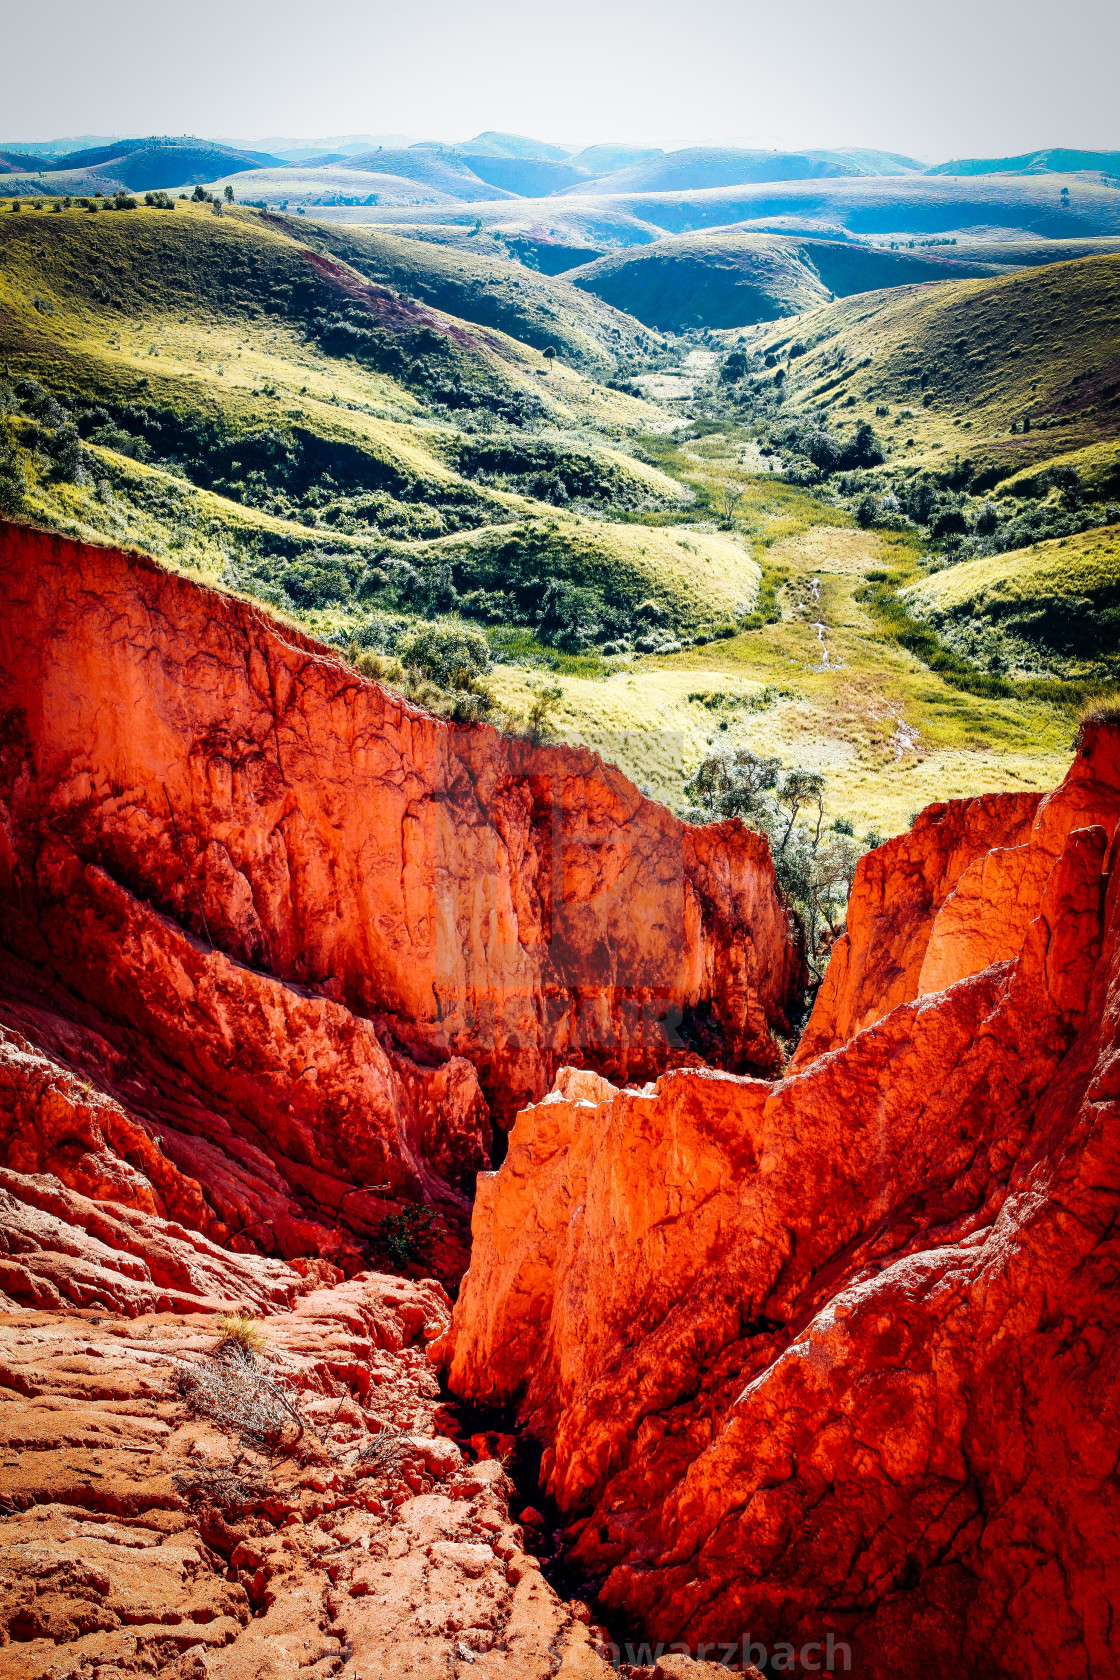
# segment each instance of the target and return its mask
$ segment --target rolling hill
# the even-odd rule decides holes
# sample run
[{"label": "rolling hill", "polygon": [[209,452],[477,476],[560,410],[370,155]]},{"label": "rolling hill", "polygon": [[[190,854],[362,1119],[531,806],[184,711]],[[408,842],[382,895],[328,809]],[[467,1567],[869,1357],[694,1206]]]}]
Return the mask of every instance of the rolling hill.
[{"label": "rolling hill", "polygon": [[1034,153],[1022,154],[1013,157],[957,159],[930,167],[926,172],[931,175],[969,175],[1098,172],[1116,177],[1120,175],[1120,151],[1093,151],[1064,148],[1052,148]]},{"label": "rolling hill", "polygon": [[[420,147],[382,149],[350,155],[345,162],[346,172],[365,171],[419,182],[453,198],[468,200],[487,195],[487,183],[471,168],[464,154],[448,150]],[[491,189],[491,196],[502,198],[513,196],[500,189]]]},{"label": "rolling hill", "polygon": [[801,316],[794,333],[756,328],[749,343],[762,354],[780,355],[796,337],[800,351],[785,371],[783,413],[835,418],[849,428],[864,419],[886,433],[893,455],[913,466],[969,457],[971,480],[991,486],[1036,462],[1117,436],[1120,428],[1120,254],[1025,269],[1000,278],[955,281],[860,295]]},{"label": "rolling hill", "polygon": [[455,280],[446,250],[375,236],[357,253],[382,276],[375,285],[329,251],[311,228],[239,210],[216,216],[209,205],[179,205],[173,210],[27,212],[0,220],[0,353],[7,370],[0,488],[6,510],[88,537],[130,542],[279,607],[319,631],[390,651],[413,623],[453,609],[527,651],[659,643],[731,629],[757,596],[759,571],[739,542],[648,527],[678,520],[689,492],[628,448],[628,439],[661,418],[641,401],[593,382],[522,340],[416,300],[419,290],[480,300],[529,333],[545,322],[585,360],[610,370],[613,322],[626,348],[649,335],[582,293],[534,278],[529,297],[490,298],[493,265],[476,259]]},{"label": "rolling hill", "polygon": [[660,154],[629,164],[582,190],[610,193],[652,192],[701,190],[743,184],[857,175],[863,172],[856,162],[831,153],[772,152],[737,148],[697,147]]},{"label": "rolling hill", "polygon": [[[803,232],[837,230],[863,236],[912,237],[962,235],[1058,239],[1120,236],[1120,190],[1077,176],[1033,174],[1022,176],[851,176],[660,193],[593,193],[582,187],[561,195],[514,204],[468,203],[450,213],[432,207],[417,215],[417,222],[428,225],[467,217],[509,233],[542,227],[604,245],[640,244],[667,233],[685,233],[738,225],[771,226],[781,221]],[[390,211],[371,210],[370,221],[392,220]]]},{"label": "rolling hill", "polygon": [[904,597],[916,617],[933,625],[947,644],[975,662],[1033,674],[1045,672],[1063,676],[1114,679],[1120,676],[1120,527],[1113,526],[1040,542],[1027,549],[980,557],[936,573],[905,591]]},{"label": "rolling hill", "polygon": [[461,142],[458,149],[467,155],[559,163],[571,162],[571,155],[568,148],[529,137],[500,131],[489,130],[481,132],[469,140]]},{"label": "rolling hill", "polygon": [[[479,326],[493,327],[541,351],[551,346],[570,364],[602,378],[614,371],[619,358],[640,354],[654,342],[635,320],[562,280],[543,280],[525,272],[521,266],[472,249],[478,241],[464,240],[465,249],[453,250],[373,229],[325,224],[316,231],[320,244],[371,280]],[[301,230],[290,220],[270,222],[297,238]]]},{"label": "rolling hill", "polygon": [[206,184],[219,195],[229,186],[238,202],[260,207],[302,209],[358,207],[364,210],[376,205],[394,210],[429,205],[454,207],[480,190],[480,183],[464,184],[464,177],[450,170],[433,169],[428,176],[407,176],[390,172],[388,163],[384,173],[363,162],[353,168],[348,159],[345,164],[260,170],[221,175]]},{"label": "rolling hill", "polygon": [[65,154],[44,160],[48,167],[0,183],[3,187],[26,196],[107,191],[122,187],[131,191],[176,188],[213,179],[216,175],[280,165],[279,160],[263,153],[248,152],[204,140],[188,138],[151,137],[144,139],[127,140]]},{"label": "rolling hill", "polygon": [[695,236],[672,236],[635,250],[608,254],[566,275],[573,286],[591,292],[652,327],[677,331],[698,327],[728,328],[777,319],[852,293],[934,278],[984,274],[991,270],[980,262],[960,256],[952,245],[903,252],[854,242],[799,239],[733,230]]}]

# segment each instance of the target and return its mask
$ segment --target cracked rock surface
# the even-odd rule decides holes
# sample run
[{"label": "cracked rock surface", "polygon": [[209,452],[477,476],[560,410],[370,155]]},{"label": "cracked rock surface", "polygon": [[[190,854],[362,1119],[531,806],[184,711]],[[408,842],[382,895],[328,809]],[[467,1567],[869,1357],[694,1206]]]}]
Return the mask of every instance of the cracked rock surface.
[{"label": "cracked rock surface", "polygon": [[[216,1364],[213,1322],[164,1312],[125,1318],[111,1313],[13,1311],[0,1317],[0,1673],[15,1680],[108,1680],[151,1674],[170,1680],[289,1680],[293,1676],[488,1676],[513,1680],[610,1680],[582,1606],[563,1605],[544,1580],[509,1512],[510,1483],[497,1459],[469,1464],[457,1444],[439,1431],[447,1424],[424,1345],[447,1325],[448,1301],[439,1286],[369,1274],[312,1291],[261,1322],[265,1347],[250,1361],[227,1358],[243,1389],[263,1372],[285,1387],[295,1421],[268,1451],[192,1407],[183,1375]],[[243,1259],[245,1293],[270,1263]]]},{"label": "cracked rock surface", "polygon": [[351,1272],[369,1265],[369,1239],[401,1204],[427,1202],[441,1213],[432,1267],[450,1285],[462,1274],[475,1172],[489,1163],[493,1134],[525,1099],[543,1096],[560,1064],[578,1061],[628,1080],[716,1052],[728,1067],[772,1069],[800,968],[764,841],[735,822],[691,830],[587,751],[532,745],[482,726],[456,726],[416,709],[253,605],[202,587],[143,558],[0,522],[0,571],[7,598],[0,624],[0,1020],[9,1030],[2,1056],[45,1056],[35,1096],[14,1099],[0,1162],[25,1175],[50,1174],[77,1193],[155,1214],[226,1246],[294,1259],[318,1254]]}]

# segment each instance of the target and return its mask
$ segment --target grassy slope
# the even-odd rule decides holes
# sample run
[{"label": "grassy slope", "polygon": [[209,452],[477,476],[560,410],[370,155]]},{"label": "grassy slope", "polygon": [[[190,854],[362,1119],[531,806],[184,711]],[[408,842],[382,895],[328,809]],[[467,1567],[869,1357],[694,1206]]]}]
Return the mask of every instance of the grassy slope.
[{"label": "grassy slope", "polygon": [[973,559],[934,574],[904,592],[913,613],[937,626],[947,643],[972,659],[981,658],[996,630],[1013,663],[1037,665],[1039,644],[1055,651],[1056,657],[1044,663],[1068,675],[1120,674],[1120,528],[1110,527],[1038,543],[1032,548]]},{"label": "grassy slope", "polygon": [[[762,351],[787,348],[792,335],[811,348],[791,364],[786,381],[788,412],[829,412],[839,428],[870,418],[893,445],[894,456],[910,465],[941,465],[949,452],[969,456],[997,481],[1045,458],[1098,443],[1120,431],[1120,256],[1104,256],[1029,270],[994,279],[968,280],[862,295],[808,314],[791,330],[759,329],[747,340]],[[1028,433],[1010,431],[1026,417],[1032,422]],[[890,416],[875,417],[879,406],[890,408]]]},{"label": "grassy slope", "polygon": [[[694,489],[698,511],[712,514],[728,491],[743,498],[734,505],[733,526],[763,568],[761,624],[745,633],[669,656],[640,658],[601,681],[564,672],[552,678],[562,691],[556,722],[564,738],[590,745],[677,809],[687,804],[683,786],[705,754],[718,745],[744,746],[826,774],[828,816],[848,816],[860,835],[904,829],[912,813],[934,800],[1003,788],[1045,789],[1064,774],[1071,731],[1070,712],[1032,696],[994,698],[960,692],[890,638],[859,597],[868,574],[899,566],[913,570],[918,548],[911,536],[859,530],[845,511],[794,485],[750,471],[752,444],[744,429],[727,424],[703,429],[699,438],[650,440],[650,452]],[[543,679],[533,673],[506,667],[494,681],[503,703],[524,715]]]},{"label": "grassy slope", "polygon": [[[563,281],[545,281],[506,260],[471,251],[451,250],[371,229],[321,224],[314,230],[325,248],[372,279],[477,325],[496,328],[542,351],[550,345],[581,370],[602,376],[613,369],[617,356],[633,354],[650,343],[652,337],[629,316]],[[299,231],[288,223],[289,232]]]},{"label": "grassy slope", "polygon": [[594,294],[652,326],[679,330],[696,326],[728,328],[777,319],[830,302],[831,297],[943,278],[986,275],[995,271],[973,245],[965,256],[949,245],[903,252],[865,244],[729,230],[699,235],[670,236],[654,245],[608,255],[566,275],[573,285]]},{"label": "grassy slope", "polygon": [[[516,545],[521,593],[527,566],[543,588],[554,575],[602,588],[619,609],[637,608],[655,589],[632,524],[612,522],[610,513],[644,507],[670,512],[686,495],[677,482],[618,446],[657,413],[633,397],[599,386],[494,328],[477,329],[428,309],[403,315],[402,341],[454,380],[481,410],[435,408],[425,368],[392,374],[326,351],[305,329],[317,310],[364,295],[355,275],[316,261],[288,233],[247,212],[215,218],[208,208],[173,211],[25,213],[0,220],[0,349],[12,381],[31,376],[79,413],[98,403],[123,426],[154,420],[154,460],[137,462],[98,429],[87,433],[85,483],[66,483],[51,466],[51,429],[21,413],[15,429],[25,449],[29,515],[83,535],[135,542],[290,607],[277,593],[286,565],[308,553],[407,560],[421,580],[450,561],[462,592],[479,586],[476,544],[451,554],[430,542],[455,530],[500,532],[490,550]],[[723,623],[735,601],[749,602],[756,576],[747,558],[730,583],[706,551],[667,547],[658,590],[664,628]],[[262,474],[244,471],[262,437],[290,452],[299,471],[282,493]],[[320,630],[354,622],[381,605],[376,589],[350,601],[349,612],[306,610]],[[568,476],[574,508],[555,509],[538,500],[533,484]],[[524,398],[530,420],[514,426],[502,415]],[[501,602],[489,601],[484,621],[501,622]],[[502,585],[490,564],[484,585],[490,595]],[[607,518],[589,518],[588,489]],[[411,611],[395,589],[386,604]]]},{"label": "grassy slope", "polygon": [[734,235],[670,238],[636,250],[610,254],[567,275],[573,286],[600,298],[653,327],[678,331],[699,325],[720,328],[781,318],[829,300],[829,292],[801,257],[795,244],[777,237],[738,234]]},{"label": "grassy slope", "polygon": [[[409,554],[417,564],[449,553],[462,586],[484,585],[506,533],[526,532],[544,559],[658,598],[676,593],[690,607],[710,596],[713,616],[737,590],[742,606],[758,590],[755,628],[727,639],[607,666],[573,659],[554,677],[510,659],[493,678],[499,698],[524,715],[541,682],[559,682],[559,732],[596,747],[678,806],[684,781],[716,742],[740,743],[827,771],[829,813],[852,816],[859,832],[896,830],[928,800],[1000,786],[1046,787],[1060,774],[1070,733],[1068,714],[1033,698],[989,698],[959,692],[884,634],[858,595],[868,571],[914,558],[912,538],[857,530],[847,512],[819,496],[751,470],[757,459],[748,431],[728,422],[677,438],[651,429],[639,443],[649,472],[677,479],[692,495],[690,531],[670,502],[620,526],[544,507],[525,495],[459,472],[460,450],[509,439],[569,440],[600,455],[662,421],[656,409],[595,385],[568,367],[546,375],[540,353],[493,330],[459,326],[462,376],[500,393],[545,389],[546,421],[519,431],[496,418],[472,432],[432,408],[428,387],[323,351],[305,338],[289,297],[309,260],[290,237],[249,217],[181,210],[130,215],[14,217],[0,223],[0,333],[12,380],[29,371],[60,392],[156,406],[238,427],[305,433],[379,462],[402,493],[393,502],[423,520],[445,508],[476,523],[406,541],[323,524],[323,509],[301,504],[298,518],[244,503],[94,443],[86,446],[97,464],[86,485],[59,483],[41,452],[32,463],[32,514],[116,541],[131,540],[235,586],[258,587],[251,569],[266,537],[281,564],[316,547],[362,559]],[[332,607],[301,612],[303,622],[325,632],[348,616]],[[111,491],[103,500],[94,483],[103,470]]]}]

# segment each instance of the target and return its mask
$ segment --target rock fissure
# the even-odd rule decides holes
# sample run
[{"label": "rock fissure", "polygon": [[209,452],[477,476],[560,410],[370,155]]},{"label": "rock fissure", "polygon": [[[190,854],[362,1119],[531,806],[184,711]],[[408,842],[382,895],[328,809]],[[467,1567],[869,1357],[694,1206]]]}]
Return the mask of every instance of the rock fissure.
[{"label": "rock fissure", "polygon": [[[573,1517],[569,1567],[583,1569],[609,1611],[650,1638],[735,1639],[744,1627],[798,1644],[838,1614],[863,1675],[941,1676],[950,1649],[962,1673],[1045,1674],[1075,1651],[1090,1672],[1116,1660],[1104,1620],[1079,1614],[1091,1594],[1111,1603],[1120,1584],[1112,1561],[1084,1553],[1081,1528],[1117,1520],[1110,1432],[1120,1323],[1103,1233],[1115,1227],[1120,1128],[1087,1094],[1115,1062],[1120,1013],[1118,889],[1109,865],[1120,806],[1120,736],[1103,725],[1087,733],[1064,786],[1040,802],[1005,798],[937,808],[860,866],[849,921],[788,1080],[769,1086],[681,1071],[660,1075],[651,1097],[562,1075],[551,1097],[519,1114],[501,1170],[479,1182],[472,1256],[445,1347],[453,1389],[517,1397],[522,1425],[542,1438],[544,1485]],[[740,1324],[767,1318],[761,1341],[697,1339],[713,1272],[741,1296]],[[572,1184],[583,1212],[541,1246],[541,1203],[561,1181]],[[764,1112],[763,1144],[750,1159],[735,1153],[726,1119],[750,1133]],[[688,1163],[693,1156],[711,1162],[717,1218]],[[747,1380],[728,1391],[717,1367],[730,1357]],[[1040,1558],[1019,1559],[1028,1528],[1045,1538]],[[1003,890],[1011,855],[1018,884],[1009,922]],[[680,1197],[687,1216],[665,1223],[663,1198]],[[915,1628],[937,1629],[935,1652],[916,1639]],[[740,1231],[737,1248],[723,1246],[722,1228]],[[895,889],[891,853],[904,865]]]}]

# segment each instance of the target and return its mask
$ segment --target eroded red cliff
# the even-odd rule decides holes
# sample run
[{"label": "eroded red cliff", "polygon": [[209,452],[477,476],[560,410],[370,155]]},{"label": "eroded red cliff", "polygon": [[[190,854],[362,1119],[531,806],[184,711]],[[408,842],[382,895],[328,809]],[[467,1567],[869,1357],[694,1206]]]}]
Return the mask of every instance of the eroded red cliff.
[{"label": "eroded red cliff", "polygon": [[[566,1060],[641,1079],[689,1058],[695,1020],[726,1066],[771,1068],[798,966],[764,842],[735,823],[690,830],[592,755],[450,724],[413,708],[251,605],[195,584],[141,557],[0,523],[0,804],[0,1017],[29,1043],[96,1085],[121,1114],[87,1149],[45,1121],[19,1132],[18,1160],[105,1198],[130,1179],[115,1139],[127,1137],[156,1208],[222,1242],[359,1263],[350,1233],[369,1232],[397,1201],[430,1199],[461,1218],[491,1142],[490,1123],[543,1092]],[[464,1258],[452,1228],[443,1274],[453,1276]]]},{"label": "eroded red cliff", "polygon": [[552,1094],[517,1117],[503,1168],[479,1182],[472,1255],[446,1349],[455,1391],[518,1404],[521,1421],[545,1443],[542,1478],[569,1519],[570,1555],[621,1618],[666,1641],[810,1645],[831,1633],[852,1645],[854,1671],[875,1680],[1111,1674],[1120,1666],[1120,1497],[1113,1469],[1120,1422],[1120,1244],[1120,896],[1114,839],[1120,807],[1120,734],[1091,729],[1064,785],[1036,807],[1018,797],[938,808],[860,867],[849,938],[814,1014],[814,1036],[790,1077],[774,1082],[680,1068],[643,1090],[620,1090],[586,1072],[562,1073]]}]

